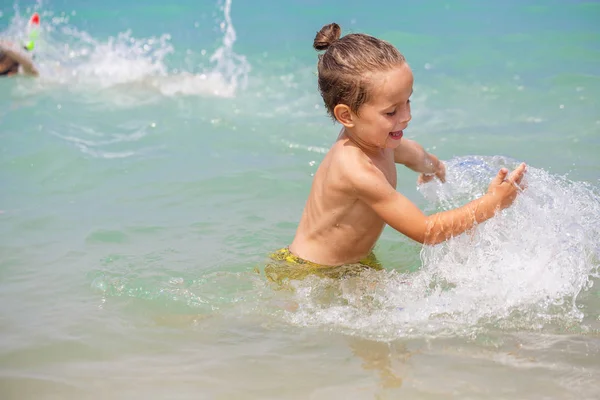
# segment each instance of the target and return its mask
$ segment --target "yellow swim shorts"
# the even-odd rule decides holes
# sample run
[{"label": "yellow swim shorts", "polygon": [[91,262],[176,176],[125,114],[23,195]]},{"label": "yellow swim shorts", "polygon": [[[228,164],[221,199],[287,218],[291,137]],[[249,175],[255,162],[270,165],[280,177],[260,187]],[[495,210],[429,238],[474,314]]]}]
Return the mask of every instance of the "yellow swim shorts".
[{"label": "yellow swim shorts", "polygon": [[287,247],[278,250],[270,255],[270,259],[274,261],[265,265],[265,275],[271,281],[280,285],[285,281],[290,280],[301,280],[310,275],[314,275],[323,278],[327,278],[338,279],[347,276],[357,275],[367,269],[382,270],[383,268],[377,259],[373,252],[358,263],[350,264],[339,266],[326,266],[307,261],[291,253]]}]

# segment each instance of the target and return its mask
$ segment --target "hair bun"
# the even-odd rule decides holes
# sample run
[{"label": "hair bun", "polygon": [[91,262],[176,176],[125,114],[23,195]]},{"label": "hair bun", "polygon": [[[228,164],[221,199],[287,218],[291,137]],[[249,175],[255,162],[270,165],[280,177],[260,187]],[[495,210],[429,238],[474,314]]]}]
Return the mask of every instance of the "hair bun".
[{"label": "hair bun", "polygon": [[332,44],[340,38],[341,34],[341,30],[340,26],[336,23],[332,23],[322,27],[320,31],[317,33],[313,43],[313,47],[318,51],[325,50]]}]

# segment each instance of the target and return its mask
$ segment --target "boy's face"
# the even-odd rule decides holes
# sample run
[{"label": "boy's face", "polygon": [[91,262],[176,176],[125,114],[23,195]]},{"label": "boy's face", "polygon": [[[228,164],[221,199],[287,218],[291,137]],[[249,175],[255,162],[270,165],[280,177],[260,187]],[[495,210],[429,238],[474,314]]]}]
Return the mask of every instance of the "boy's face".
[{"label": "boy's face", "polygon": [[395,148],[399,146],[404,131],[411,119],[410,99],[413,89],[413,74],[406,62],[386,71],[375,73],[369,76],[370,92],[369,96],[370,100],[359,108],[359,115],[351,112],[351,126],[344,124],[355,139],[367,147],[388,148]]}]

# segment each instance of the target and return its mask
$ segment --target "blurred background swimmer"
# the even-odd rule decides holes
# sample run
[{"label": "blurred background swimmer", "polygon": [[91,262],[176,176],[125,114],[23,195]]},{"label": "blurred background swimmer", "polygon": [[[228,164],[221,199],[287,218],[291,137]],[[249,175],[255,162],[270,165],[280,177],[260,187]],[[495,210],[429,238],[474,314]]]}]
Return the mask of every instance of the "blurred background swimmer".
[{"label": "blurred background swimmer", "polygon": [[26,48],[21,49],[13,43],[6,41],[0,41],[0,76],[11,76],[20,73],[32,76],[38,76],[39,73],[33,62],[33,58],[30,53],[27,52]]},{"label": "blurred background swimmer", "polygon": [[35,76],[39,75],[38,69],[33,65],[33,56],[32,52],[35,47],[35,42],[39,35],[40,23],[40,17],[38,13],[34,12],[29,19],[26,29],[27,40],[20,46],[13,41],[7,40],[0,40],[0,76],[12,76],[20,72],[26,75]]}]

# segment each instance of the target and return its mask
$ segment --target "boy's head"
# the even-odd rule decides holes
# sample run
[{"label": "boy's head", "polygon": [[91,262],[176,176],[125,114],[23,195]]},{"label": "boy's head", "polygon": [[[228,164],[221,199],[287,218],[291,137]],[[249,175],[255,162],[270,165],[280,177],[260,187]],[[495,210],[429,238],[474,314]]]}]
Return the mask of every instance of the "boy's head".
[{"label": "boy's head", "polygon": [[323,54],[319,54],[318,69],[318,85],[328,113],[335,119],[334,110],[337,104],[346,104],[354,114],[358,114],[360,107],[370,100],[373,90],[370,80],[370,75],[390,70],[406,62],[404,57],[394,46],[387,42],[365,34],[348,34],[340,39],[341,29],[338,24],[334,23],[325,26],[317,33],[312,46],[318,51],[326,50]]}]

